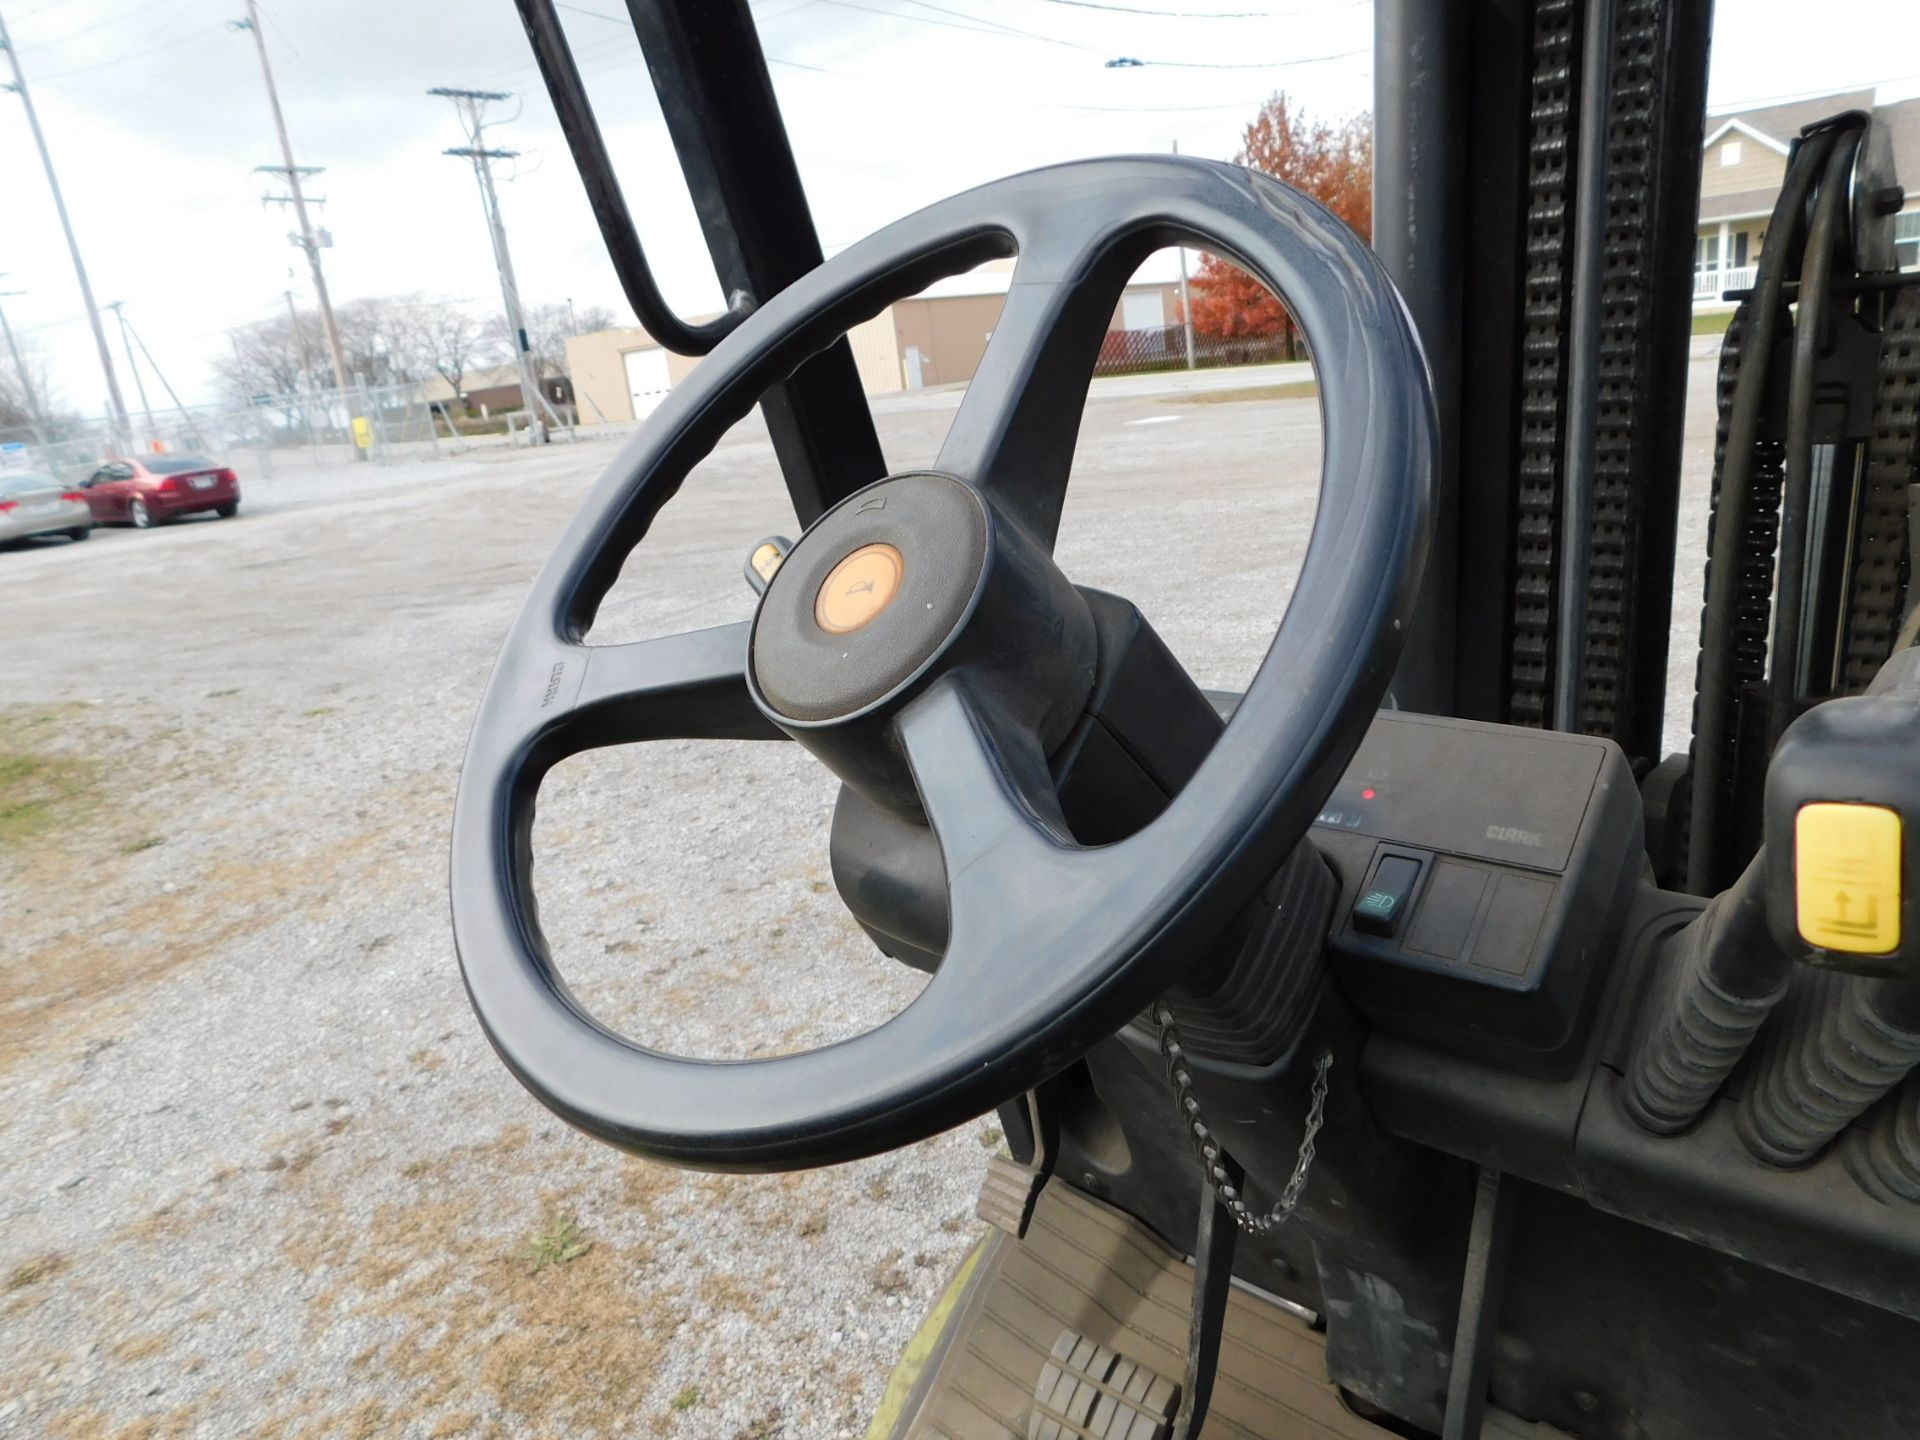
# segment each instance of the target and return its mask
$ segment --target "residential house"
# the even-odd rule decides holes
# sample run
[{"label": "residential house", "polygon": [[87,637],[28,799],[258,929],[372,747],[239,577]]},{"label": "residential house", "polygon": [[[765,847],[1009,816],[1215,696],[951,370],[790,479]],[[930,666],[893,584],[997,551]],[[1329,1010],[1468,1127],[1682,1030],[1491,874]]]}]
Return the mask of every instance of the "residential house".
[{"label": "residential house", "polygon": [[1805,125],[1846,110],[1867,110],[1888,130],[1897,175],[1908,192],[1904,210],[1895,218],[1897,259],[1902,269],[1920,268],[1920,97],[1875,106],[1873,90],[1862,90],[1707,117],[1695,267],[1694,303],[1703,307],[1719,306],[1724,292],[1749,288],[1766,236],[1767,225],[1784,179],[1789,146]]}]

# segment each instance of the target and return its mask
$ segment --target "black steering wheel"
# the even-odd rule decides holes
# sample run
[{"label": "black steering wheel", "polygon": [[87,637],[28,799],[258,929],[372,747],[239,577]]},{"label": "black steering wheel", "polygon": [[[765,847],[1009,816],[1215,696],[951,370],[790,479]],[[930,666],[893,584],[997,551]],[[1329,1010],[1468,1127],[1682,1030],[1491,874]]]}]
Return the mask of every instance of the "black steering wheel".
[{"label": "black steering wheel", "polygon": [[[1034,1087],[1139,1013],[1250,898],[1304,836],[1383,699],[1424,565],[1436,434],[1428,376],[1410,319],[1383,268],[1350,229],[1316,202],[1261,174],[1195,159],[1135,157],[1066,164],[1001,180],[929,207],[856,244],[764,304],[673,391],[593,489],[536,581],[487,685],[460,779],[451,854],[452,920],[468,993],[492,1045],[529,1091],[572,1126],[642,1156],[708,1169],[784,1169],[854,1159],[933,1135]],[[1129,838],[1097,849],[1076,844],[1060,816],[1046,757],[1077,719],[1095,673],[1094,632],[1085,603],[1050,557],[1090,370],[1125,280],[1152,250],[1179,242],[1228,256],[1283,296],[1304,332],[1320,386],[1325,451],[1319,508],[1292,602],[1249,691],[1203,765],[1160,817]],[[873,801],[925,817],[939,842],[949,889],[950,938],[938,971],[910,1007],[874,1031],[809,1052],[731,1063],[678,1058],[627,1041],[584,1012],[555,968],[538,925],[530,880],[535,792],[554,763],[592,747],[674,737],[795,739]],[[1004,311],[932,471],[890,476],[842,501],[807,529],[766,590],[753,621],[613,647],[580,642],[625,559],[690,470],[765,391],[860,321],[942,277],[1007,254],[1018,256]]]}]

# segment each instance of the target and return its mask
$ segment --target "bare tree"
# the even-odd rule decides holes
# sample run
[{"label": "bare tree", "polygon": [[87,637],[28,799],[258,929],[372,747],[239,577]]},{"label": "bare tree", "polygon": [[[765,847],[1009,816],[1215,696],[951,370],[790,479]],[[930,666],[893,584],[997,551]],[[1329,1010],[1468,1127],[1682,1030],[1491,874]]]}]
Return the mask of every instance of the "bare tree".
[{"label": "bare tree", "polygon": [[[304,392],[312,382],[307,367],[312,357],[296,334],[291,317],[280,315],[229,331],[230,352],[215,359],[212,367],[218,380],[233,398],[245,400],[264,395],[279,396]],[[318,316],[308,312],[298,320],[309,346],[320,333]]]},{"label": "bare tree", "polygon": [[408,295],[360,297],[336,306],[336,319],[350,375],[363,377],[369,385],[379,386],[419,380],[432,368],[419,354],[414,319],[417,309],[426,303],[419,294]]},{"label": "bare tree", "polygon": [[[568,373],[564,342],[568,337],[613,328],[618,322],[613,312],[603,305],[588,305],[572,311],[566,303],[549,303],[524,307],[530,356],[537,379],[561,377]],[[498,354],[500,364],[513,359],[514,345],[503,316],[495,316],[484,329],[488,354]]]},{"label": "bare tree", "polygon": [[16,334],[20,370],[15,369],[12,356],[0,348],[0,440],[26,439],[36,435],[50,436],[61,429],[60,402],[52,387],[49,367],[44,351],[33,336]]},{"label": "bare tree", "polygon": [[421,362],[446,382],[456,398],[462,393],[464,378],[480,359],[483,345],[482,327],[469,311],[450,301],[440,299],[421,302],[413,307],[411,318],[414,351]]},{"label": "bare tree", "polygon": [[614,328],[619,324],[618,319],[612,308],[602,305],[588,305],[579,308],[570,330],[571,335],[583,335]]}]

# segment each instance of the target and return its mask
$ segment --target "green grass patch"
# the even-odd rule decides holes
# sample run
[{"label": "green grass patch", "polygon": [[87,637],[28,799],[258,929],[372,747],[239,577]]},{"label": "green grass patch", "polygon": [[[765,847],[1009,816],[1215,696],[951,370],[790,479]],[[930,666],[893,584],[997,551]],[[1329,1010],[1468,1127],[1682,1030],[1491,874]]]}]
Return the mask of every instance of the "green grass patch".
[{"label": "green grass patch", "polygon": [[0,718],[0,850],[21,846],[78,817],[90,801],[97,781],[97,766],[84,758],[57,754],[45,743],[61,717],[57,710],[17,712]]},{"label": "green grass patch", "polygon": [[154,835],[140,838],[122,845],[119,852],[124,856],[131,856],[159,846],[165,843],[165,837]]},{"label": "green grass patch", "polygon": [[701,1398],[701,1392],[697,1387],[688,1386],[673,1397],[671,1405],[675,1411],[683,1412],[698,1404]]},{"label": "green grass patch", "polygon": [[524,1255],[530,1273],[536,1274],[549,1265],[564,1265],[586,1254],[592,1247],[592,1241],[586,1238],[573,1218],[562,1216],[551,1219],[547,1226],[535,1232],[527,1244]]},{"label": "green grass patch", "polygon": [[1316,398],[1319,394],[1317,382],[1312,379],[1270,385],[1208,391],[1168,398],[1191,404],[1215,404],[1267,400]]},{"label": "green grass patch", "polygon": [[1732,309],[1709,312],[1695,312],[1692,317],[1691,331],[1693,335],[1711,335],[1724,333],[1729,326],[1734,313]]}]

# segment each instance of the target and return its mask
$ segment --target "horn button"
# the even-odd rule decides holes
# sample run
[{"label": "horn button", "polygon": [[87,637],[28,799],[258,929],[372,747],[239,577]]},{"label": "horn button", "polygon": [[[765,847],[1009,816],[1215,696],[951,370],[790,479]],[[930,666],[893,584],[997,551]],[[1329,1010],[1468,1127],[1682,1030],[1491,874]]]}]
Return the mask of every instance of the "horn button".
[{"label": "horn button", "polygon": [[987,568],[989,521],[977,493],[958,480],[931,472],[890,477],[846,499],[807,530],[770,583],[755,617],[751,640],[752,674],[761,697],[777,717],[806,725],[834,721],[865,710],[915,676],[942,650],[969,614]]}]

